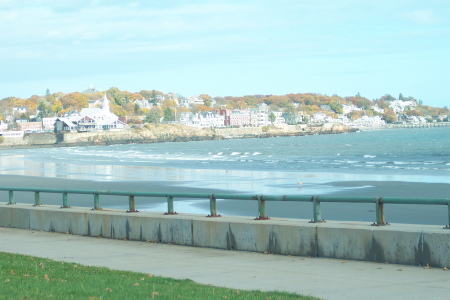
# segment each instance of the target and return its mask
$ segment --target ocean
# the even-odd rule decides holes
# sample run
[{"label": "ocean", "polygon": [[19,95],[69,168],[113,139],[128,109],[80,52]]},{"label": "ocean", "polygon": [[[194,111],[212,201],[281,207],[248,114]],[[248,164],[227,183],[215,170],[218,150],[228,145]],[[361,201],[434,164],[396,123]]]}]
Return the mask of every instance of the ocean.
[{"label": "ocean", "polygon": [[[145,191],[145,183],[151,186],[152,182],[167,182],[168,193],[173,185],[182,189],[197,188],[231,193],[272,194],[333,195],[347,195],[417,197],[450,197],[449,183],[450,169],[450,127],[433,128],[384,129],[341,134],[251,139],[116,145],[56,148],[14,149],[0,151],[0,175],[13,175],[101,182],[141,182]],[[179,208],[196,213],[208,213],[207,202],[186,200],[177,202]],[[241,205],[224,204],[224,210],[229,214],[246,214],[250,209]],[[143,203],[144,210],[164,210],[164,203]],[[274,208],[275,216],[292,217],[291,205],[286,210]],[[351,215],[352,219],[363,220],[372,217],[373,208],[363,210],[363,216]],[[335,204],[329,204],[332,218],[345,219],[346,215],[335,214]],[[408,222],[408,218],[396,217],[402,222]],[[432,223],[436,220],[432,218],[421,223]],[[440,211],[445,209],[440,207],[432,210]],[[310,211],[299,216],[311,215]],[[447,219],[444,213],[442,223]],[[419,211],[426,210],[422,205]]]}]

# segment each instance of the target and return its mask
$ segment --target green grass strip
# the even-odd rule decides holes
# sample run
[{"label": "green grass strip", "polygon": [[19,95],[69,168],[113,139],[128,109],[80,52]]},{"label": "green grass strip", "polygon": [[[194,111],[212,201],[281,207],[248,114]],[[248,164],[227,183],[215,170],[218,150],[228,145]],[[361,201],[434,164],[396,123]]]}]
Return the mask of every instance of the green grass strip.
[{"label": "green grass strip", "polygon": [[103,267],[84,266],[75,263],[59,262],[48,259],[0,252],[0,299],[86,299],[90,300],[101,299],[146,299],[150,298],[163,299],[266,299],[274,300],[279,299],[318,299],[317,298],[282,292],[269,292],[240,290],[197,284],[190,280],[177,280],[133,272],[111,270]]}]

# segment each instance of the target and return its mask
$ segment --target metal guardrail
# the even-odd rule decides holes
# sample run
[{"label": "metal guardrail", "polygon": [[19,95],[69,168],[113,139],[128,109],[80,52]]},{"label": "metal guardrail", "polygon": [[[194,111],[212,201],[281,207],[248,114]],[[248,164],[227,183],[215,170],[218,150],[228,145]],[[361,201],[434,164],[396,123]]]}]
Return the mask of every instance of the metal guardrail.
[{"label": "metal guardrail", "polygon": [[173,198],[196,199],[209,199],[210,203],[210,215],[207,217],[221,217],[217,212],[216,199],[231,200],[247,200],[258,201],[258,208],[259,216],[254,220],[264,220],[268,219],[266,212],[266,201],[278,201],[309,202],[313,202],[313,216],[312,223],[324,222],[321,213],[321,203],[373,203],[376,207],[376,221],[371,225],[378,226],[388,225],[384,217],[384,204],[412,204],[435,205],[446,205],[448,210],[448,224],[445,228],[449,229],[450,223],[450,198],[416,198],[394,197],[369,197],[335,196],[315,196],[293,195],[264,195],[230,194],[181,193],[132,192],[117,191],[58,189],[10,187],[0,187],[0,191],[9,191],[9,199],[7,204],[11,205],[15,204],[14,197],[14,192],[33,192],[35,195],[35,206],[41,206],[40,193],[58,193],[62,194],[62,204],[61,208],[70,208],[68,198],[68,194],[93,194],[94,202],[93,210],[101,210],[100,205],[100,195],[119,196],[128,196],[129,208],[128,212],[137,212],[135,205],[135,196],[144,197],[159,198],[163,197],[167,199],[167,210],[166,215],[178,214],[174,211]]}]

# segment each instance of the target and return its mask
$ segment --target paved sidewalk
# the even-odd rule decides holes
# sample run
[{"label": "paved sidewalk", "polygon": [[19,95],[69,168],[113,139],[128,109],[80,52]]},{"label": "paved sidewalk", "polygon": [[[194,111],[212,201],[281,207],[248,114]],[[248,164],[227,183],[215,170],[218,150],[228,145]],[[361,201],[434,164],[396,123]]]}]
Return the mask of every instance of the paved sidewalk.
[{"label": "paved sidewalk", "polygon": [[114,269],[150,273],[154,275],[174,278],[187,279],[200,283],[239,289],[274,290],[286,291],[328,299],[450,299],[450,271],[439,269],[399,265],[317,258],[297,257],[191,247],[97,238],[0,227],[0,251],[23,254],[94,266],[102,266]]}]

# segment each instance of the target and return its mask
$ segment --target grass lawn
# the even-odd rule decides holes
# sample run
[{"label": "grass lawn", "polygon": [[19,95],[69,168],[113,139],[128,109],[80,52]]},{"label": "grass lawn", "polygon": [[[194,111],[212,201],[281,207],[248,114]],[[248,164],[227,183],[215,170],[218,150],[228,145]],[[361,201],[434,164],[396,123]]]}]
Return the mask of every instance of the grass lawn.
[{"label": "grass lawn", "polygon": [[302,296],[290,293],[278,292],[247,291],[202,285],[189,280],[178,280],[160,277],[139,273],[113,270],[106,268],[79,265],[74,263],[58,262],[47,259],[0,252],[0,299],[67,299],[146,299],[150,298],[163,299],[271,299],[318,299],[313,297]]}]

